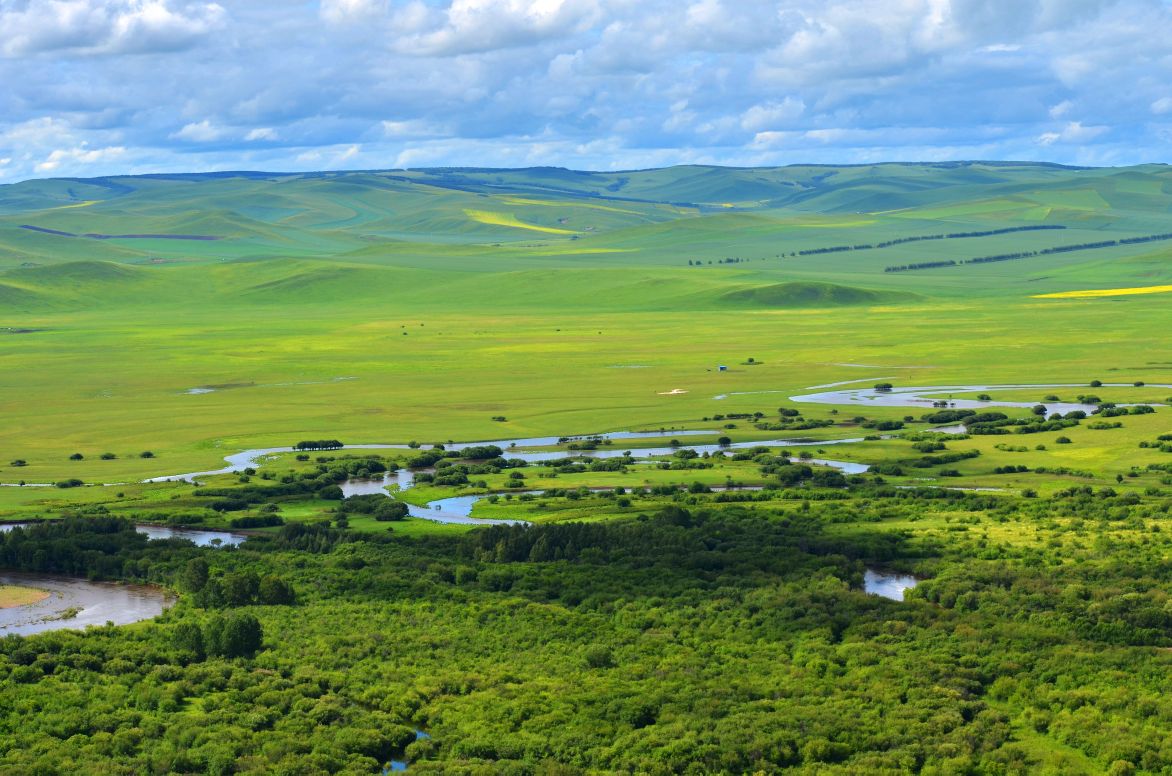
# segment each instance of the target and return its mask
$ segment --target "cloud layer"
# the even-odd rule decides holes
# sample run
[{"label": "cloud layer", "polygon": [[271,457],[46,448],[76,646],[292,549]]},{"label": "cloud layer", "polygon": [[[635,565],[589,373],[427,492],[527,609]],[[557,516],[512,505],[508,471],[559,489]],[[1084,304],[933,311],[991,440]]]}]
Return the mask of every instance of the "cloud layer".
[{"label": "cloud layer", "polygon": [[1167,160],[1172,130],[1172,42],[1158,31],[1172,28],[1172,7],[1167,0],[325,0],[315,4],[253,0],[0,0],[0,182],[33,177],[192,170],[370,168],[453,165],[514,166],[549,164],[600,170],[697,162],[741,165],[960,159],[1032,159],[1081,164],[1118,164]]}]

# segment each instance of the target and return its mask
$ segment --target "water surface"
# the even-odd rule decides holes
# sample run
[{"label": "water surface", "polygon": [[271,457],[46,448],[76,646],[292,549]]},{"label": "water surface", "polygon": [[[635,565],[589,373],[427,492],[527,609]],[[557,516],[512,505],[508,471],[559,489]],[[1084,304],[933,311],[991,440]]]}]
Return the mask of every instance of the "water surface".
[{"label": "water surface", "polygon": [[[174,598],[166,594],[161,588],[90,581],[63,576],[17,572],[0,572],[0,585],[14,585],[30,587],[48,591],[51,595],[42,601],[26,606],[0,610],[0,637],[10,634],[27,635],[61,629],[82,629],[90,625],[103,625],[110,621],[116,625],[124,625],[156,617],[174,603]],[[74,616],[67,617],[71,610],[78,610]]]},{"label": "water surface", "polygon": [[915,576],[867,569],[864,576],[864,591],[869,594],[876,595],[896,601],[903,601],[905,591],[916,587],[919,581]]}]

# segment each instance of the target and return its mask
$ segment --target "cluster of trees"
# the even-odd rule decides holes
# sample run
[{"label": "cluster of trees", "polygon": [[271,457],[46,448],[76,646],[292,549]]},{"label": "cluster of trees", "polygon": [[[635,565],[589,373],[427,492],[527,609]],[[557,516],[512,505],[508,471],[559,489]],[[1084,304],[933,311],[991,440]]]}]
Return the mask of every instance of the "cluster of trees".
[{"label": "cluster of trees", "polygon": [[1006,413],[991,411],[979,413],[973,410],[949,409],[923,415],[921,420],[933,424],[959,423],[964,424],[967,434],[974,435],[1032,434],[1065,429],[1080,425],[1081,421],[1087,417],[1086,413],[1078,409],[1065,414],[1052,413],[1047,418],[1045,405],[1036,405],[1031,416],[1023,418],[1010,418]]},{"label": "cluster of trees", "polygon": [[53,573],[98,580],[125,579],[143,582],[168,578],[174,566],[197,552],[191,542],[184,540],[150,541],[146,535],[136,531],[133,523],[123,518],[95,515],[42,522],[0,533],[0,568],[39,573]]},{"label": "cluster of trees", "polygon": [[354,495],[342,501],[337,508],[337,513],[343,516],[353,514],[371,515],[379,522],[400,521],[408,517],[408,507],[406,503],[393,499],[381,494]]},{"label": "cluster of trees", "polygon": [[254,570],[231,571],[213,576],[206,560],[201,557],[190,560],[178,575],[178,582],[184,591],[192,594],[197,605],[203,608],[231,608],[255,605],[293,605],[296,601],[296,596],[291,584],[275,574],[260,575]]},{"label": "cluster of trees", "polygon": [[[385,473],[389,467],[377,456],[338,458],[321,459],[314,468],[299,472],[290,472],[278,478],[269,472],[262,472],[261,479],[273,481],[262,484],[253,483],[251,479],[256,470],[246,470],[238,486],[196,488],[192,494],[197,500],[205,501],[208,508],[221,512],[238,511],[262,504],[272,504],[285,500],[313,495],[328,500],[341,500],[342,494],[339,484],[349,479],[368,479]],[[271,517],[266,525],[281,524]]]},{"label": "cluster of trees", "polygon": [[1143,440],[1137,446],[1144,449],[1156,449],[1162,452],[1172,452],[1172,434],[1161,434],[1153,441]]},{"label": "cluster of trees", "polygon": [[189,662],[200,662],[208,657],[241,658],[251,658],[261,649],[263,642],[263,628],[255,615],[248,613],[234,613],[215,615],[201,624],[190,622],[180,624],[173,631],[174,644],[180,655],[180,659]]},{"label": "cluster of trees", "polygon": [[[728,264],[736,264],[749,260],[738,257],[725,257],[716,261],[715,263],[719,265]],[[688,266],[703,266],[705,262],[699,259],[697,260],[688,260]],[[712,260],[708,260],[706,264],[711,265],[714,263]]]},{"label": "cluster of trees", "polygon": [[306,440],[300,441],[293,446],[294,449],[300,451],[309,450],[313,451],[320,450],[332,450],[344,448],[344,443],[334,438],[329,440]]}]

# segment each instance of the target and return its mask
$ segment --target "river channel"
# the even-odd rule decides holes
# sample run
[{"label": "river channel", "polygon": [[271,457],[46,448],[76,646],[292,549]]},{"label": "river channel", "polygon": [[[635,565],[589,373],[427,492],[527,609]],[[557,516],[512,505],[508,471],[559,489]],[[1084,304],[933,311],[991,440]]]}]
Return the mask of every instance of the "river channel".
[{"label": "river channel", "polygon": [[32,604],[0,610],[0,636],[11,634],[27,635],[61,629],[81,629],[90,625],[103,625],[109,622],[120,626],[156,617],[175,601],[160,588],[90,581],[60,576],[17,572],[0,572],[0,585],[15,585],[47,591],[50,595],[43,600]]}]

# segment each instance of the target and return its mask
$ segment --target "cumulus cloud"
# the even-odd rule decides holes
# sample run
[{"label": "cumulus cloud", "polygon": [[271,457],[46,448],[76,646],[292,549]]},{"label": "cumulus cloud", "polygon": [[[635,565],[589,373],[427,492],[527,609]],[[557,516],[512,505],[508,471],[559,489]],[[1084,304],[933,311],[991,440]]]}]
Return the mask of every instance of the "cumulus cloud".
[{"label": "cumulus cloud", "polygon": [[224,25],[227,13],[218,3],[190,2],[170,3],[166,0],[23,0],[14,0],[0,5],[0,52],[9,57],[65,50],[91,54],[124,54],[182,50]]},{"label": "cumulus cloud", "polygon": [[174,139],[199,143],[212,142],[225,136],[225,130],[212,124],[210,120],[205,120],[187,124],[169,137]]},{"label": "cumulus cloud", "polygon": [[962,155],[1085,163],[1163,160],[1172,109],[1172,45],[1151,31],[1172,26],[1172,8],[1163,0],[320,0],[316,3],[244,0],[0,0],[0,160],[0,178],[148,170],[352,167],[555,164],[606,169],[699,161],[744,164],[955,158]]},{"label": "cumulus cloud", "polygon": [[394,20],[403,31],[409,33],[399,40],[395,48],[402,53],[428,56],[464,54],[506,49],[564,37],[572,33],[587,30],[600,16],[600,6],[595,0],[453,0],[446,10],[439,14],[428,13],[422,3],[410,6],[407,13],[395,15]]},{"label": "cumulus cloud", "polygon": [[91,149],[84,143],[77,147],[62,149],[54,149],[44,161],[38,163],[35,168],[37,172],[48,173],[58,170],[62,165],[71,163],[74,167],[94,164],[100,162],[111,160],[124,154],[126,149],[122,147],[111,147],[96,149]]}]

